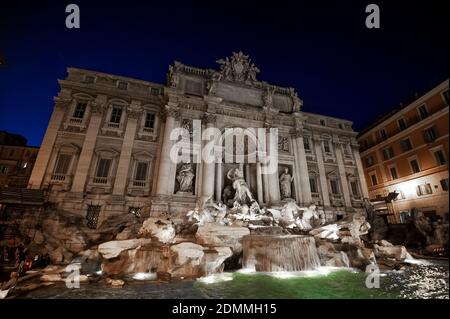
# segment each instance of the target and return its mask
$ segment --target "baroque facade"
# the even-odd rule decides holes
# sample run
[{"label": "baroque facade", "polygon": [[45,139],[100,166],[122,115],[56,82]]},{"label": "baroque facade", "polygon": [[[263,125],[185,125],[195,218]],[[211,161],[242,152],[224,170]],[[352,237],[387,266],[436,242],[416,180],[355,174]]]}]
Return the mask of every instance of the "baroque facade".
[{"label": "baroque facade", "polygon": [[[231,173],[238,168],[260,206],[280,206],[286,201],[293,199],[302,206],[315,204],[322,208],[330,219],[363,209],[363,200],[368,194],[355,133],[350,121],[300,111],[302,102],[293,88],[275,86],[257,79],[259,69],[240,51],[229,58],[218,60],[220,70],[202,69],[175,62],[169,69],[166,86],[159,84],[98,72],[69,68],[67,77],[59,82],[61,89],[55,100],[55,105],[30,181],[30,188],[46,190],[50,200],[61,208],[85,214],[93,227],[112,214],[136,212],[147,215],[169,214],[173,216],[181,216],[194,207],[202,197],[226,204],[233,192]],[[217,128],[222,132],[229,128],[264,128],[269,135],[270,128],[278,128],[277,141],[267,135],[267,143],[262,143],[263,152],[269,153],[272,146],[276,149],[278,156],[276,171],[269,174],[262,174],[262,162],[249,160],[250,148],[248,138],[236,135],[231,145],[235,154],[232,161],[219,160],[212,163],[200,159],[196,148],[204,145],[205,141],[190,143],[188,160],[177,163],[171,159],[173,146],[184,139],[189,142],[194,141],[198,126],[192,124],[200,123],[200,129]],[[170,137],[171,133],[178,127],[184,128],[184,136]],[[238,157],[240,141],[245,141],[242,151],[243,157]],[[214,149],[222,150],[227,142],[222,140]],[[227,155],[221,152],[220,159]]]},{"label": "baroque facade", "polygon": [[398,195],[392,204],[392,214],[387,216],[388,221],[393,224],[404,223],[414,208],[423,211],[425,216],[433,220],[439,216],[448,221],[449,203],[448,193],[449,189],[448,160],[449,148],[448,126],[449,116],[449,81],[446,80],[421,96],[417,95],[411,103],[405,104],[370,125],[358,135],[358,140],[361,145],[361,155],[368,185],[370,199],[375,200],[395,191]]}]

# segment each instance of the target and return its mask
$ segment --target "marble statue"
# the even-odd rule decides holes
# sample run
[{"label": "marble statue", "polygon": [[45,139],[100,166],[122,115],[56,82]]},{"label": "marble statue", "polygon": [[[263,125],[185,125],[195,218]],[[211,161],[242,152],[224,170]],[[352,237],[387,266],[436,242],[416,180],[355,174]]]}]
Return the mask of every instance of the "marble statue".
[{"label": "marble statue", "polygon": [[244,179],[243,174],[239,168],[232,168],[227,174],[227,178],[232,181],[232,186],[235,191],[235,195],[233,201],[239,203],[240,205],[244,205],[248,202],[253,202],[254,200],[253,196],[245,180]]},{"label": "marble statue", "polygon": [[249,83],[257,82],[256,78],[256,74],[261,71],[253,64],[249,58],[249,56],[244,54],[240,51],[239,53],[234,52],[231,58],[220,59],[216,61],[220,66],[220,70],[225,80],[242,82]]},{"label": "marble statue", "polygon": [[312,229],[313,228],[313,224],[315,219],[319,219],[319,215],[316,209],[316,205],[312,205],[307,208],[304,208],[303,213],[301,218],[297,217],[296,223],[299,229],[302,230],[307,231]]},{"label": "marble statue", "polygon": [[291,198],[291,185],[293,180],[293,176],[289,173],[289,169],[288,168],[284,168],[284,172],[281,174],[279,179],[280,185],[280,191],[282,199],[289,198]]},{"label": "marble statue", "polygon": [[176,177],[177,180],[179,184],[179,192],[192,192],[193,180],[195,176],[193,169],[191,164],[183,164],[180,169]]}]

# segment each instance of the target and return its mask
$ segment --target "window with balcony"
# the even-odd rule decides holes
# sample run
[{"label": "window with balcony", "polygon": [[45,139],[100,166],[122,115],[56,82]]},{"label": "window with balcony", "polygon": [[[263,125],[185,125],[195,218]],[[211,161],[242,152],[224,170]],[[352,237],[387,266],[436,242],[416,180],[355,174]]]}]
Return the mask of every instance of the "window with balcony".
[{"label": "window with balcony", "polygon": [[136,166],[135,177],[135,181],[144,181],[147,179],[148,163],[146,162],[138,162]]},{"label": "window with balcony", "polygon": [[381,129],[379,132],[381,140],[383,140],[383,141],[387,139],[388,137],[385,129]]},{"label": "window with balcony", "polygon": [[317,182],[315,176],[310,176],[309,179],[311,191],[311,193],[318,193]]},{"label": "window with balcony", "polygon": [[97,183],[106,184],[108,180],[109,172],[111,165],[112,159],[100,158],[98,162],[95,174],[94,182]]},{"label": "window with balcony", "polygon": [[405,130],[407,127],[406,119],[405,118],[401,118],[396,122],[398,122],[398,126],[400,130],[401,131]]},{"label": "window with balcony", "polygon": [[394,154],[393,149],[394,148],[391,147],[387,148],[383,150],[383,154],[384,160],[388,160],[394,157]]},{"label": "window with balcony", "polygon": [[325,120],[321,119],[320,121],[320,125],[325,126],[326,126],[326,124]]},{"label": "window with balcony", "polygon": [[114,106],[111,112],[110,123],[119,124],[120,124],[120,122],[122,114],[122,108],[120,107]]},{"label": "window with balcony", "polygon": [[389,168],[389,169],[391,176],[392,180],[398,179],[398,175],[396,167],[393,166]]},{"label": "window with balcony", "polygon": [[151,94],[155,96],[158,96],[160,94],[160,90],[157,88],[151,88],[150,91]]},{"label": "window with balcony", "polygon": [[144,126],[144,130],[148,132],[153,132],[155,127],[155,113],[147,112],[146,115]]},{"label": "window with balcony", "polygon": [[438,137],[438,132],[435,126],[433,126],[424,130],[423,134],[424,136],[424,141],[427,143],[431,143],[435,141]]},{"label": "window with balcony", "polygon": [[376,186],[378,183],[376,173],[371,173],[370,176],[371,181],[372,185],[372,186]]},{"label": "window with balcony", "polygon": [[420,119],[424,119],[428,117],[429,115],[428,109],[427,108],[425,104],[422,105],[417,108],[420,118]]},{"label": "window with balcony", "polygon": [[449,191],[449,179],[447,178],[448,179],[444,179],[440,180],[440,183],[443,191]]},{"label": "window with balcony", "polygon": [[305,136],[303,140],[305,152],[306,150],[307,152],[311,150],[310,147],[310,142],[309,137],[307,137]]},{"label": "window with balcony", "polygon": [[370,167],[374,165],[374,160],[372,156],[368,156],[365,161],[366,163],[366,167]]},{"label": "window with balcony", "polygon": [[59,154],[55,168],[55,169],[54,173],[60,175],[64,175],[68,173],[69,167],[71,162],[72,156],[67,154]]},{"label": "window with balcony", "polygon": [[449,91],[447,88],[447,90],[443,92],[444,101],[445,101],[448,106],[449,104]]},{"label": "window with balcony", "polygon": [[359,191],[358,184],[356,180],[352,180],[354,181],[350,181],[350,183],[352,194],[355,197],[359,197]]},{"label": "window with balcony", "polygon": [[410,139],[408,136],[408,138],[401,140],[400,145],[401,143],[401,148],[403,152],[406,152],[412,149],[413,147]]},{"label": "window with balcony", "polygon": [[439,149],[434,151],[434,155],[436,162],[438,166],[446,164],[446,158],[442,149]]},{"label": "window with balcony", "polygon": [[331,153],[331,151],[330,142],[328,140],[324,140],[323,142],[324,150],[327,153]]},{"label": "window with balcony", "polygon": [[72,117],[76,119],[83,119],[84,117],[85,112],[87,107],[87,103],[83,102],[78,102],[76,106],[73,114]]},{"label": "window with balcony", "polygon": [[420,171],[420,167],[417,159],[410,159],[409,161],[412,173],[419,173]]},{"label": "window with balcony", "polygon": [[341,194],[339,192],[339,187],[337,179],[330,179],[330,183],[331,191],[333,195],[337,195]]},{"label": "window with balcony", "polygon": [[87,83],[91,84],[95,82],[95,77],[93,76],[86,75],[84,81],[86,83]]}]

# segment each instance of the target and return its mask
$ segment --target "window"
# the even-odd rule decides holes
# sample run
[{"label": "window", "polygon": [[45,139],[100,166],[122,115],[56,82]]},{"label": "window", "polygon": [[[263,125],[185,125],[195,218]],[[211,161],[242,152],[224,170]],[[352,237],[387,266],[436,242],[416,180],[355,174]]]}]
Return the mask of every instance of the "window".
[{"label": "window", "polygon": [[395,167],[390,167],[390,172],[392,179],[393,180],[398,179],[398,175],[397,171]]},{"label": "window", "polygon": [[326,153],[330,153],[331,152],[330,145],[330,144],[328,140],[324,140],[323,142],[324,146],[324,150]]},{"label": "window", "polygon": [[321,119],[320,121],[320,125],[325,126],[326,126],[326,124],[325,120]]},{"label": "window", "polygon": [[94,83],[95,81],[95,77],[93,76],[86,75],[85,78],[85,83]]},{"label": "window", "polygon": [[412,159],[411,161],[410,159],[410,163],[411,169],[413,173],[416,173],[420,172],[420,169],[417,159]]},{"label": "window", "polygon": [[412,145],[411,140],[409,138],[405,138],[407,139],[401,140],[400,144],[401,144],[402,151],[405,152],[411,150],[413,148]]},{"label": "window", "polygon": [[443,191],[449,191],[449,179],[447,178],[448,179],[444,179],[440,180],[440,183]]},{"label": "window", "polygon": [[0,173],[6,175],[8,172],[8,166],[1,166],[0,169]]},{"label": "window", "polygon": [[120,81],[119,80],[118,85],[117,87],[122,90],[126,90],[128,87],[128,83]]},{"label": "window", "polygon": [[435,126],[428,128],[425,130],[424,131],[424,139],[426,143],[430,143],[436,140],[438,136],[438,134],[437,130]]},{"label": "window", "polygon": [[96,177],[101,177],[106,178],[108,177],[111,164],[111,159],[100,159],[97,166],[96,173]]},{"label": "window", "polygon": [[394,155],[393,148],[391,147],[388,148],[383,150],[383,152],[384,160],[388,160],[392,158],[393,156],[394,158]]},{"label": "window", "polygon": [[398,120],[398,125],[400,130],[402,131],[406,129],[407,127],[406,120],[405,118],[401,118],[399,119]]},{"label": "window", "polygon": [[135,176],[135,180],[139,181],[143,181],[146,180],[147,176],[147,172],[148,164],[147,162],[138,162],[136,168]]},{"label": "window", "polygon": [[318,193],[318,190],[316,180],[314,177],[311,177],[309,178],[311,191],[313,193]]},{"label": "window", "polygon": [[150,91],[151,94],[156,96],[159,95],[159,91],[160,92],[158,88],[151,88]]},{"label": "window", "polygon": [[338,125],[339,129],[343,129],[344,128],[342,123],[339,123]]},{"label": "window", "polygon": [[84,116],[87,105],[87,103],[78,102],[75,108],[73,115],[74,118],[77,118],[82,119]]},{"label": "window", "polygon": [[432,194],[432,189],[430,184],[428,183],[424,184],[422,184],[417,186],[416,191],[417,191],[417,195],[420,196],[430,194]]},{"label": "window", "polygon": [[424,104],[418,107],[418,109],[419,115],[421,119],[425,119],[429,114],[425,104]]},{"label": "window", "polygon": [[332,179],[331,178],[330,183],[332,194],[336,195],[340,194],[339,193],[338,181],[336,179]]},{"label": "window", "polygon": [[449,104],[449,91],[447,88],[447,90],[443,92],[443,96],[445,101],[448,106]]},{"label": "window", "polygon": [[358,185],[356,181],[351,181],[350,183],[353,196],[355,196],[355,197],[359,196]]},{"label": "window", "polygon": [[146,113],[145,125],[144,126],[149,129],[154,129],[155,119],[155,114],[153,113]]},{"label": "window", "polygon": [[370,174],[371,182],[372,182],[372,186],[376,186],[378,184],[377,179],[377,177],[375,173],[371,173],[373,174]]},{"label": "window", "polygon": [[366,166],[369,167],[373,165],[374,165],[374,161],[372,156],[370,156],[366,158]]},{"label": "window", "polygon": [[14,152],[15,153],[14,149],[11,149],[9,153],[10,158],[11,157],[14,156]]},{"label": "window", "polygon": [[57,161],[57,163],[55,169],[55,174],[67,174],[68,172],[72,156],[67,154],[59,154]]},{"label": "window", "polygon": [[311,150],[310,149],[310,142],[308,137],[305,137],[303,141],[304,145],[304,149],[307,151]]},{"label": "window", "polygon": [[444,154],[442,150],[440,149],[435,151],[434,150],[434,155],[438,166],[446,164],[446,159]]},{"label": "window", "polygon": [[387,138],[387,134],[385,130],[386,129],[381,129],[379,132],[380,136],[382,140],[386,140],[388,137]]},{"label": "window", "polygon": [[119,107],[113,107],[111,114],[110,122],[113,123],[119,124],[121,119],[122,111],[123,110]]},{"label": "window", "polygon": [[362,141],[363,149],[367,149],[369,144],[368,145],[368,141],[366,140],[364,140]]}]

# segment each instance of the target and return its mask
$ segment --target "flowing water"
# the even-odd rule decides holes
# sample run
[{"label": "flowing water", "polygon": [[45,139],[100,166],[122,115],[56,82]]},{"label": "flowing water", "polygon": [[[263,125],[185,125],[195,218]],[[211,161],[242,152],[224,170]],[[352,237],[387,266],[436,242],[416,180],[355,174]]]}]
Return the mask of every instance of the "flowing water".
[{"label": "flowing water", "polygon": [[370,299],[413,298],[448,298],[449,289],[448,276],[449,272],[448,261],[437,263],[413,265],[402,271],[391,271],[383,273],[380,279],[380,288],[369,289],[365,285],[367,274],[350,269],[342,269],[319,268],[315,271],[263,273],[248,273],[244,271],[212,275],[195,281],[183,281],[166,283],[134,281],[126,283],[123,288],[113,288],[102,283],[90,284],[82,284],[79,289],[69,289],[62,283],[28,293],[21,298],[86,298],[90,299],[101,298],[247,298],[322,298],[349,299],[358,298]]},{"label": "flowing water", "polygon": [[312,270],[320,267],[320,262],[317,251],[314,237],[310,236],[292,235],[276,235],[247,235],[242,239],[243,253],[243,267],[261,272],[296,271]]}]

